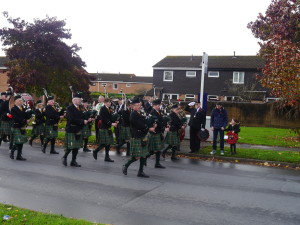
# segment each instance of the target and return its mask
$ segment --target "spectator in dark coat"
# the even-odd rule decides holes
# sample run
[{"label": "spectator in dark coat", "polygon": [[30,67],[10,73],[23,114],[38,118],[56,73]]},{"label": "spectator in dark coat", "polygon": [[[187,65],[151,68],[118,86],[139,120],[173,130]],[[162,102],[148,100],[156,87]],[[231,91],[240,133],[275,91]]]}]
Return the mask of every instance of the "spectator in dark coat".
[{"label": "spectator in dark coat", "polygon": [[228,122],[228,118],[227,111],[223,108],[221,103],[219,102],[218,102],[212,112],[211,117],[211,121],[210,125],[212,129],[213,133],[213,149],[211,152],[212,155],[216,153],[217,145],[217,139],[219,133],[220,135],[220,154],[223,155],[224,155],[224,131],[226,127]]}]

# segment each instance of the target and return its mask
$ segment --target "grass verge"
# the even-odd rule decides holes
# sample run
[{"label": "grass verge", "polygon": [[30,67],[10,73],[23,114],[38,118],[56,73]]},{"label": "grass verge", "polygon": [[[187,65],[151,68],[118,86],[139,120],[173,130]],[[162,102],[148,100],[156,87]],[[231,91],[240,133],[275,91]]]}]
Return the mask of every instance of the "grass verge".
[{"label": "grass verge", "polygon": [[[47,225],[89,225],[96,224],[98,223],[93,223],[82,219],[78,219],[68,218],[61,215],[50,214],[33,211],[27,209],[21,208],[15,206],[3,204],[0,204],[0,213],[1,219],[0,217],[1,224],[18,224],[22,225],[25,224],[42,225],[40,224]],[[8,215],[10,219],[6,220],[3,220],[4,215]],[[97,224],[100,225],[102,224]]]}]

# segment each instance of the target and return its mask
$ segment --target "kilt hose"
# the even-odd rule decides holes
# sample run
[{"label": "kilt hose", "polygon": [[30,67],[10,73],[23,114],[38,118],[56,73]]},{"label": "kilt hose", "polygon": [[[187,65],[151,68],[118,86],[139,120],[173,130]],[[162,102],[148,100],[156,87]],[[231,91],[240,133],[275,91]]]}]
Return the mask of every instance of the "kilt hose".
[{"label": "kilt hose", "polygon": [[92,135],[91,130],[91,126],[89,124],[85,124],[87,125],[84,125],[81,131],[82,135],[82,136],[84,139],[88,138]]},{"label": "kilt hose", "polygon": [[146,157],[148,154],[148,141],[144,139],[144,144],[142,145],[143,138],[131,138],[130,141],[130,153],[132,157]]},{"label": "kilt hose", "polygon": [[120,126],[119,139],[119,143],[126,142],[124,141],[130,140],[131,136],[130,127]]},{"label": "kilt hose", "polygon": [[45,125],[45,130],[44,137],[45,135],[45,140],[48,139],[48,140],[53,139],[58,137],[58,130],[56,127],[55,130],[53,125]]},{"label": "kilt hose", "polygon": [[13,121],[1,121],[0,134],[0,136],[5,135],[10,135],[12,132]]},{"label": "kilt hose", "polygon": [[169,131],[166,136],[165,141],[165,143],[169,145],[176,146],[180,145],[180,140],[179,133],[176,131]]},{"label": "kilt hose", "polygon": [[110,145],[114,143],[112,131],[107,129],[99,129],[98,140],[98,142],[99,146],[104,145]]},{"label": "kilt hose", "polygon": [[[83,144],[83,141],[82,134],[75,135],[77,134],[73,133],[67,133],[66,131],[65,136],[64,147],[69,150],[82,148]],[[76,137],[77,135],[77,139]]]},{"label": "kilt hose", "polygon": [[149,141],[149,143],[148,148],[149,152],[156,152],[161,151],[164,147],[164,143],[161,137],[161,136],[160,132],[159,134],[150,134]]},{"label": "kilt hose", "polygon": [[40,135],[44,135],[45,131],[45,125],[43,124],[39,124],[41,125],[33,126],[32,133],[32,135],[38,136]]},{"label": "kilt hose", "polygon": [[[21,128],[12,128],[12,134],[13,138],[12,142],[14,145],[19,144],[23,144],[27,142],[27,137],[25,133],[24,136],[21,132]],[[26,130],[24,130],[25,132],[26,134]]]}]

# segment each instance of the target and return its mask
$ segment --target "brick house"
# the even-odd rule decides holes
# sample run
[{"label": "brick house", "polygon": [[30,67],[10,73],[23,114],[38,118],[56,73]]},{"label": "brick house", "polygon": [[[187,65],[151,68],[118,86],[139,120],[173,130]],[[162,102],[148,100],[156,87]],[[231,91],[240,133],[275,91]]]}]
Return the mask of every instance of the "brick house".
[{"label": "brick house", "polygon": [[116,73],[118,74],[110,73],[90,73],[91,79],[90,79],[92,84],[90,87],[90,91],[93,92],[105,92],[105,88],[108,93],[120,93],[121,89],[124,93],[129,94],[144,94],[144,93],[152,88],[153,77],[139,76],[134,75],[136,74],[122,74]]},{"label": "brick house", "polygon": [[[254,100],[259,100],[263,101],[270,97],[267,89],[263,88],[258,82],[256,78],[256,74],[260,74],[260,70],[264,65],[263,59],[257,56],[208,56],[208,71],[204,79],[204,92],[208,94],[208,100],[220,100],[231,101],[239,99],[241,95],[245,96],[248,95]],[[188,101],[197,98],[198,93],[200,92],[201,76],[201,70],[202,56],[167,56],[153,66],[153,86],[160,91],[162,99],[167,99],[169,95],[172,100],[180,99],[181,100]]]}]

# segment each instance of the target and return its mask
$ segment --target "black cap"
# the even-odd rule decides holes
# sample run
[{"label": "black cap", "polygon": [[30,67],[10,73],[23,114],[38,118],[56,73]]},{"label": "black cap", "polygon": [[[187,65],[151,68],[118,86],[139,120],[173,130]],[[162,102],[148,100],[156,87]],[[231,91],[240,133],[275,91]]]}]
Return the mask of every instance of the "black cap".
[{"label": "black cap", "polygon": [[153,101],[152,104],[155,105],[160,105],[161,103],[161,99],[157,99]]},{"label": "black cap", "polygon": [[78,92],[74,94],[73,97],[74,98],[82,98],[82,93],[80,92]]},{"label": "black cap", "polygon": [[52,96],[48,96],[47,101],[52,100],[54,100],[54,97]]},{"label": "black cap", "polygon": [[21,95],[16,95],[15,97],[14,95],[14,100],[20,99],[21,97]]},{"label": "black cap", "polygon": [[140,99],[138,98],[133,98],[130,103],[131,104],[133,104],[140,103]]},{"label": "black cap", "polygon": [[6,95],[6,92],[1,92],[1,95]]},{"label": "black cap", "polygon": [[7,96],[10,95],[12,95],[12,92],[8,91],[5,92]]},{"label": "black cap", "polygon": [[84,103],[88,103],[88,99],[86,98],[84,98],[82,102]]}]

